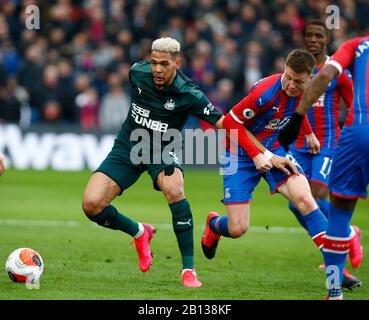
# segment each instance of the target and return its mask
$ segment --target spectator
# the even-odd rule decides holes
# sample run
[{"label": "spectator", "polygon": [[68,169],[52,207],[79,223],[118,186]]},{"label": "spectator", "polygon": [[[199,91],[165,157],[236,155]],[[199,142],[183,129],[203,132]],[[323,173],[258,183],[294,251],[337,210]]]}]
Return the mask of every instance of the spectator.
[{"label": "spectator", "polygon": [[77,95],[76,100],[76,104],[80,109],[80,125],[82,129],[87,130],[92,130],[98,128],[98,121],[99,103],[97,91],[91,86],[88,86],[83,92]]},{"label": "spectator", "polygon": [[126,94],[122,89],[121,80],[119,74],[114,73],[109,76],[108,80],[109,84],[109,91],[103,97],[101,103],[101,107],[99,113],[99,122],[100,128],[106,131],[112,131],[117,132],[117,131],[126,118],[130,107],[130,100]]},{"label": "spectator", "polygon": [[14,93],[11,89],[11,85],[8,83],[11,81],[9,78],[5,86],[0,86],[0,123],[14,123],[18,124],[20,122],[21,112],[21,103],[18,99],[14,94]]},{"label": "spectator", "polygon": [[[49,64],[45,68],[43,72],[42,78],[42,82],[33,86],[30,92],[30,100],[31,105],[38,107],[33,111],[38,113],[38,115],[42,120],[47,121],[53,121],[62,120],[63,111],[61,106],[59,102],[63,94],[62,89],[59,82],[59,70],[56,65]],[[49,108],[53,110],[52,112],[47,111]],[[57,111],[54,109],[60,109]]]},{"label": "spectator", "polygon": [[[129,92],[128,71],[133,62],[148,58],[151,40],[162,35],[172,36],[182,42],[183,61],[182,70],[190,77],[208,94],[212,93],[216,84],[225,77],[233,82],[234,94],[245,94],[257,77],[265,77],[282,68],[284,57],[290,50],[301,46],[303,27],[312,18],[327,19],[325,8],[332,3],[327,0],[309,0],[305,1],[283,0],[268,1],[256,0],[243,1],[185,0],[150,0],[138,1],[116,0],[88,0],[80,1],[66,0],[42,1],[38,4],[41,14],[41,29],[29,30],[24,27],[27,17],[25,7],[36,2],[26,0],[2,0],[0,4],[0,80],[0,86],[4,86],[9,78],[16,78],[29,95],[32,109],[32,124],[45,121],[45,105],[53,105],[52,110],[60,108],[54,121],[79,124],[80,110],[75,103],[77,94],[86,93],[86,87],[81,91],[73,86],[81,73],[87,73],[89,78],[89,91],[96,91],[98,101],[108,93],[111,74],[118,73],[123,87],[123,92]],[[348,38],[368,33],[369,25],[369,3],[365,0],[339,0],[334,3],[340,8],[340,28],[332,31],[328,48],[329,54],[336,50],[340,44]],[[47,80],[51,65],[57,68],[55,80]],[[4,99],[6,90],[1,88]]]},{"label": "spectator", "polygon": [[54,100],[46,100],[42,105],[42,114],[44,122],[49,123],[53,123],[58,122],[61,118],[61,107],[58,101]]}]

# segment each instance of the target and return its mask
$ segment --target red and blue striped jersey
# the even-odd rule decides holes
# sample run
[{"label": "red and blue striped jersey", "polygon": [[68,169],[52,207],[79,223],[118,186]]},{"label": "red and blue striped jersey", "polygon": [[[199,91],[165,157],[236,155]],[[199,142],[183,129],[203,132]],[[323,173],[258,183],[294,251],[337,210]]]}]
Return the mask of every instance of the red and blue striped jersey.
[{"label": "red and blue striped jersey", "polygon": [[369,124],[369,36],[364,37],[359,37],[351,39],[345,42],[336,52],[327,63],[336,67],[341,75],[343,70],[350,67],[353,75],[354,89],[354,95],[353,106],[350,110],[345,122],[345,126],[348,126],[360,124]]},{"label": "red and blue striped jersey", "polygon": [[[334,149],[338,140],[340,134],[339,117],[339,106],[340,98],[342,97],[347,107],[352,109],[353,95],[353,88],[352,77],[349,71],[345,70],[339,77],[332,80],[328,85],[327,91],[319,97],[309,110],[307,114],[309,121],[314,133],[319,141],[321,149]],[[304,135],[300,135],[293,146],[297,148],[308,149]],[[324,65],[323,65],[318,68],[316,66],[312,72],[315,77]]]},{"label": "red and blue striped jersey", "polygon": [[[249,94],[231,109],[229,113],[236,122],[244,125],[264,146],[270,150],[276,149],[279,145],[277,138],[279,132],[288,122],[291,116],[294,112],[301,98],[301,95],[297,97],[289,97],[282,88],[282,78],[283,74],[276,74],[262,79],[255,83]],[[312,133],[312,130],[305,116],[301,133],[307,134]]]}]

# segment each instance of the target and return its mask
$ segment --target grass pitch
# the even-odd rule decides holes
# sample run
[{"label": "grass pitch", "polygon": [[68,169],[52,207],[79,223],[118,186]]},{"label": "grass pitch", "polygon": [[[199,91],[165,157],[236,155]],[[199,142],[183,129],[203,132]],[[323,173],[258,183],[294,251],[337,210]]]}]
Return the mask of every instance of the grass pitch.
[{"label": "grass pitch", "polygon": [[[90,172],[73,173],[25,171],[8,170],[0,180],[0,261],[3,266],[0,272],[0,300],[27,299],[100,299],[137,299],[148,300],[207,299],[252,300],[321,299],[325,294],[323,272],[317,267],[322,261],[322,257],[309,237],[299,225],[287,208],[287,201],[280,195],[270,196],[266,183],[262,182],[255,191],[251,211],[251,228],[245,236],[235,240],[222,238],[219,244],[217,255],[211,262],[203,256],[200,241],[207,213],[212,210],[225,214],[225,208],[220,202],[222,195],[222,180],[217,171],[185,170],[185,185],[186,195],[191,204],[195,225],[195,260],[199,278],[204,283],[200,289],[182,288],[180,284],[180,255],[171,225],[170,211],[162,194],[153,190],[149,176],[144,174],[136,184],[114,201],[114,205],[122,212],[136,220],[153,224],[157,229],[152,245],[154,260],[150,271],[144,274],[139,271],[134,247],[129,245],[131,239],[128,235],[96,226],[85,217],[81,209],[81,200]],[[12,283],[5,271],[5,262],[9,253],[18,247],[31,247],[42,254],[45,265],[40,290],[27,290],[24,284]],[[345,292],[345,300],[358,300],[369,299],[369,259],[367,255],[358,270],[349,269],[362,280],[363,286],[353,292]],[[362,239],[364,250],[369,247],[369,201],[359,201],[353,220],[363,231]]]}]

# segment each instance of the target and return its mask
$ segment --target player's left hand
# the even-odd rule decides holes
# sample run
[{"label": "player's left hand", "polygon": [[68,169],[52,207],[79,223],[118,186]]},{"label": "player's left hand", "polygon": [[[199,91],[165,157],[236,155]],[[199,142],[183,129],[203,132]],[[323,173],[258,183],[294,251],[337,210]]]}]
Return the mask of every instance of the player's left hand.
[{"label": "player's left hand", "polygon": [[274,167],[284,172],[285,174],[289,176],[290,175],[293,173],[294,174],[299,175],[299,172],[294,164],[288,159],[287,158],[276,155],[272,155],[274,156],[270,160],[273,166]]},{"label": "player's left hand", "polygon": [[320,150],[320,144],[314,133],[312,133],[308,135],[305,135],[307,145],[309,148],[309,152],[312,154],[317,154]]},{"label": "player's left hand", "polygon": [[279,132],[278,137],[279,142],[282,147],[287,151],[288,151],[289,145],[296,140],[299,134],[301,124],[304,118],[304,116],[299,114],[295,112],[291,117],[289,121],[285,127]]}]

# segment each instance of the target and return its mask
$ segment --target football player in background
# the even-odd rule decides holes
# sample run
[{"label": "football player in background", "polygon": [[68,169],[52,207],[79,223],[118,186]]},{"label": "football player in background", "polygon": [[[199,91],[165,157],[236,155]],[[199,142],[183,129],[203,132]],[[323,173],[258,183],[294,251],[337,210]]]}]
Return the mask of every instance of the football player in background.
[{"label": "football player in background", "polygon": [[326,268],[328,291],[327,300],[343,300],[342,287],[343,272],[352,237],[350,223],[358,198],[367,198],[367,189],[369,182],[369,36],[354,38],[343,43],[314,79],[308,86],[296,111],[288,124],[280,133],[278,138],[282,146],[287,149],[290,144],[298,137],[300,126],[306,114],[312,105],[327,89],[329,83],[343,73],[345,69],[350,67],[354,76],[354,106],[350,109],[333,155],[333,160],[329,183],[330,201],[328,225],[326,234],[323,239],[323,252]]},{"label": "football player in background", "polygon": [[[272,75],[257,82],[246,97],[233,107],[225,117],[223,123],[224,129],[238,129],[238,147],[232,151],[232,145],[227,152],[233,162],[238,162],[238,171],[234,174],[227,174],[227,167],[224,168],[225,173],[223,177],[224,189],[224,197],[223,201],[227,208],[228,215],[222,216],[215,212],[208,213],[205,230],[202,239],[202,246],[205,256],[209,259],[214,258],[219,240],[221,236],[233,238],[241,237],[249,228],[250,206],[253,191],[262,176],[269,185],[271,193],[279,192],[291,202],[301,213],[309,234],[318,248],[322,247],[324,235],[327,229],[327,219],[318,206],[311,193],[309,184],[305,176],[298,173],[303,171],[297,161],[280,146],[277,139],[278,133],[287,123],[294,112],[309,81],[315,64],[314,56],[306,51],[298,49],[291,52],[287,57],[285,71],[280,74]],[[265,171],[257,170],[252,159],[259,155],[261,151],[272,163],[275,156],[287,157],[296,167],[290,165],[282,170],[275,168]],[[311,153],[316,154],[319,150],[319,143],[312,131],[306,116],[300,133],[304,134]],[[249,130],[261,144],[255,147],[256,143],[251,143],[245,129]]]},{"label": "football player in background", "polygon": [[[310,183],[312,194],[324,215],[328,218],[329,204],[327,199],[329,192],[328,188],[329,176],[331,168],[333,152],[340,134],[339,118],[340,98],[342,97],[347,108],[350,108],[353,101],[353,86],[351,74],[347,69],[340,76],[331,81],[327,89],[315,102],[307,113],[308,118],[313,131],[320,143],[320,151],[316,154],[311,154],[305,140],[304,135],[299,135],[295,143],[291,145],[289,151],[301,166]],[[329,33],[323,21],[317,20],[313,20],[306,27],[304,33],[304,41],[305,49],[313,55],[316,61],[313,71],[314,77],[321,70],[325,63],[330,58],[326,54],[329,37]],[[356,226],[351,226],[352,234],[356,236],[351,239],[349,255],[351,264],[354,268],[358,268],[362,261],[363,257],[363,250],[360,239],[361,235],[360,229]],[[351,275],[345,268],[344,287],[352,289],[360,285],[360,281]],[[289,207],[303,227],[307,228],[301,215],[295,206],[290,202]]]}]

